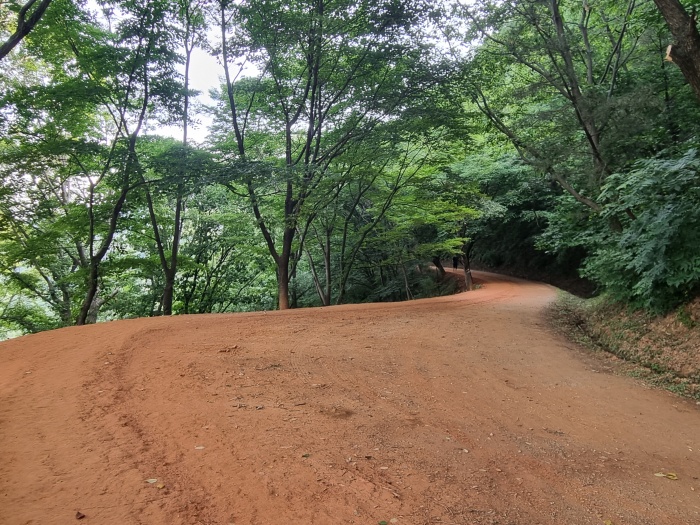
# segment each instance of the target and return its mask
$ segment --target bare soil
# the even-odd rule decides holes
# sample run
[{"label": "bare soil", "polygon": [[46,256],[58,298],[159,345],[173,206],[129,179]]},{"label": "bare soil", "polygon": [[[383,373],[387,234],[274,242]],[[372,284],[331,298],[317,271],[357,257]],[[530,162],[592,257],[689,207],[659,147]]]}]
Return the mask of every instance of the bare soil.
[{"label": "bare soil", "polygon": [[0,524],[64,524],[76,521],[97,524],[404,524],[556,524],[672,525],[700,524],[700,411],[695,403],[606,371],[612,363],[585,353],[550,330],[542,314],[557,292],[549,286],[481,274],[482,288],[455,296],[393,304],[354,305],[294,311],[129,320],[44,333],[0,343]]}]

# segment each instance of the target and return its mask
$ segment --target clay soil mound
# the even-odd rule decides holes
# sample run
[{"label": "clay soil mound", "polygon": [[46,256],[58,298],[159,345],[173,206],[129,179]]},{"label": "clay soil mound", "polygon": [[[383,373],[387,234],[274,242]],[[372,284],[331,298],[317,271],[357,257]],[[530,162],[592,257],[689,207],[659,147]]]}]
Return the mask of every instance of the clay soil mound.
[{"label": "clay soil mound", "polygon": [[39,334],[0,344],[0,524],[67,524],[77,521],[102,525],[157,524],[418,524],[694,525],[700,523],[700,416],[695,404],[604,371],[610,362],[588,356],[549,331],[541,312],[557,293],[549,286],[484,275],[481,289],[450,297],[395,304],[356,305],[296,311],[129,320]]}]

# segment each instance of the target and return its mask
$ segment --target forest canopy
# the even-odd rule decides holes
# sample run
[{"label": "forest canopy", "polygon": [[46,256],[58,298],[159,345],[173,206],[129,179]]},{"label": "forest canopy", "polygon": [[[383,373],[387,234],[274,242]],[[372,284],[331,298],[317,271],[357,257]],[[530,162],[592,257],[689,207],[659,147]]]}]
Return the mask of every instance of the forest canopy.
[{"label": "forest canopy", "polygon": [[[457,256],[469,282],[471,265],[557,282],[586,278],[596,290],[630,306],[661,314],[694,298],[700,291],[700,49],[695,0],[523,0],[519,1],[327,0],[33,0],[4,2],[0,8],[0,333],[5,336],[127,317],[239,311],[405,299],[454,291],[429,265]],[[209,102],[191,87],[193,64],[204,52],[217,60]]]}]

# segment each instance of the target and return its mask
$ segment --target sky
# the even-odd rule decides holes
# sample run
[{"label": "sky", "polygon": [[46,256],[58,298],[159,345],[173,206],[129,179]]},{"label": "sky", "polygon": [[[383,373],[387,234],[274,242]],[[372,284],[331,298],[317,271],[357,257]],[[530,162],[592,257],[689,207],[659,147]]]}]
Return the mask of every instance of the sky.
[{"label": "sky", "polygon": [[[223,69],[215,57],[211,56],[205,50],[194,48],[190,68],[190,88],[200,92],[195,101],[200,104],[211,105],[215,102],[209,95],[209,91],[220,86],[220,77],[223,77]],[[188,130],[188,140],[200,143],[207,137],[209,127],[212,122],[212,118],[200,111],[195,115],[196,108],[191,114],[190,118],[196,118],[199,123],[191,124]],[[159,126],[148,130],[150,133],[182,140],[182,126]],[[87,5],[96,16],[100,17],[102,10],[97,0],[87,0]],[[184,63],[179,66],[180,73],[184,75]]]},{"label": "sky", "polygon": [[[190,69],[190,88],[201,92],[195,99],[200,104],[211,105],[215,102],[209,95],[210,89],[217,88],[221,83],[220,79],[223,75],[223,69],[216,58],[200,49],[193,49]],[[212,123],[211,117],[199,111],[195,116],[199,122],[190,126],[188,133],[188,140],[199,143],[203,142],[208,133],[207,127]],[[172,137],[176,139],[182,139],[182,126],[167,126],[151,131],[157,134]],[[180,72],[184,74],[184,64]],[[190,118],[194,117],[194,111]]]}]

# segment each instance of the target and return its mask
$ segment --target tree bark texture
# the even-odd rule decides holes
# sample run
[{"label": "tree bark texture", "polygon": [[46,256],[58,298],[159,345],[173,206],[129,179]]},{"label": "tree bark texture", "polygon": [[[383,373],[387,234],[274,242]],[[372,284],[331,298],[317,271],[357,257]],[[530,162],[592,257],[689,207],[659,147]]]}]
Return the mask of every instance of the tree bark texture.
[{"label": "tree bark texture", "polygon": [[700,36],[695,13],[689,14],[678,0],[653,0],[666,21],[676,42],[668,47],[667,58],[678,66],[695,93],[700,100]]}]

